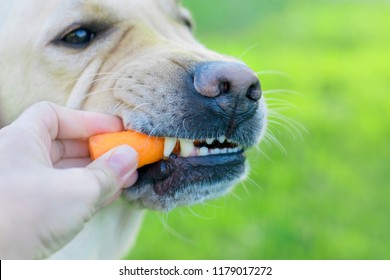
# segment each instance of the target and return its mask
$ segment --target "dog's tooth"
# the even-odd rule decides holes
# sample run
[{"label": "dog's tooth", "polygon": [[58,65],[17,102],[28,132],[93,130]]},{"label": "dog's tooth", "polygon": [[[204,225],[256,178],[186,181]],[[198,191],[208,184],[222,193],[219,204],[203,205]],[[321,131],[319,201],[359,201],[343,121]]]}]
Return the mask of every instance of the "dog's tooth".
[{"label": "dog's tooth", "polygon": [[199,151],[198,155],[201,156],[207,156],[209,154],[208,149],[207,147],[203,147],[199,149]]},{"label": "dog's tooth", "polygon": [[215,149],[211,149],[210,152],[212,154],[220,154],[220,149],[216,148]]},{"label": "dog's tooth", "polygon": [[174,150],[177,140],[178,139],[174,138],[167,137],[165,138],[164,147],[164,157],[169,157],[173,150]]},{"label": "dog's tooth", "polygon": [[214,142],[214,138],[207,138],[206,141],[207,144],[210,145]]},{"label": "dog's tooth", "polygon": [[185,139],[180,139],[180,156],[184,157],[188,157],[193,152],[194,148],[193,140]]},{"label": "dog's tooth", "polygon": [[227,138],[223,135],[219,137],[218,136],[218,140],[220,143],[224,143],[226,139]]}]

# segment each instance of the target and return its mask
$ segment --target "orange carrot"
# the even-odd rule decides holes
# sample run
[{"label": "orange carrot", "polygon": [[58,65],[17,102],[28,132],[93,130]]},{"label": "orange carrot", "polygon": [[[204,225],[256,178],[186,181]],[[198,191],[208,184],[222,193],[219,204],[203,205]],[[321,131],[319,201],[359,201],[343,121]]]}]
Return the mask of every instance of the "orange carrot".
[{"label": "orange carrot", "polygon": [[151,163],[157,162],[163,158],[164,146],[164,138],[156,137],[149,136],[138,132],[129,130],[115,133],[111,133],[96,135],[89,138],[89,148],[91,157],[93,160],[99,157],[106,152],[119,145],[126,144],[132,147],[139,155],[139,159],[138,168]]}]

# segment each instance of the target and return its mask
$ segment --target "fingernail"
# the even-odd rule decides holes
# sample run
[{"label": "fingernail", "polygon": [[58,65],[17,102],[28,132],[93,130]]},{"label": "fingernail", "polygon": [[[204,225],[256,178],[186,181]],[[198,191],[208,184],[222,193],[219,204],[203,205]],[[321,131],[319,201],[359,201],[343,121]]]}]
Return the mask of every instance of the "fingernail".
[{"label": "fingernail", "polygon": [[132,173],[136,170],[138,162],[138,155],[136,151],[131,147],[126,145],[122,145],[114,149],[107,161],[110,168],[118,178],[127,179],[127,175],[131,172]]}]

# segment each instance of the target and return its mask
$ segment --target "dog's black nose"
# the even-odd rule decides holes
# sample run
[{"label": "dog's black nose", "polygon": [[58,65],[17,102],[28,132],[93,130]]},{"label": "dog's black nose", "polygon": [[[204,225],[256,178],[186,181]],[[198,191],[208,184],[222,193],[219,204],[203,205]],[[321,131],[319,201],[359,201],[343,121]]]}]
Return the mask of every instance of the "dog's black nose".
[{"label": "dog's black nose", "polygon": [[[222,129],[225,136],[229,137],[235,133],[241,127],[246,125],[246,122],[252,120],[258,111],[259,106],[262,95],[260,81],[252,70],[243,63],[222,61],[214,61],[210,62],[205,62],[195,65],[191,74],[192,80],[192,92],[194,95],[186,112],[194,111],[194,122],[204,122],[208,130],[219,131]],[[190,83],[190,78],[186,80]]]},{"label": "dog's black nose", "polygon": [[[262,94],[259,80],[252,70],[244,64],[236,62],[230,62],[219,61],[215,62],[200,63],[194,70],[194,86],[197,92],[205,97],[218,98],[229,94],[229,99],[234,100],[238,100],[249,109],[251,103],[257,102],[261,97]],[[229,104],[220,104],[226,106]],[[239,104],[235,104],[236,107]]]}]

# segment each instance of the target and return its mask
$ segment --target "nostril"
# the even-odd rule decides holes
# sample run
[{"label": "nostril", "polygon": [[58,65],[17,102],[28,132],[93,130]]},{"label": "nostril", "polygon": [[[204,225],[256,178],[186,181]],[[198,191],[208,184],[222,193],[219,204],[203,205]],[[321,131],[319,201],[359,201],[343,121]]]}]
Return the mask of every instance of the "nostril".
[{"label": "nostril", "polygon": [[[191,75],[194,88],[200,95],[211,98],[215,98],[220,95],[230,95],[235,100],[238,96],[240,100],[257,101],[261,98],[261,90],[260,83],[257,77],[249,67],[242,63],[218,61],[207,62],[196,65],[193,71],[193,75]],[[223,100],[227,100],[225,96],[224,96]]]},{"label": "nostril", "polygon": [[231,88],[231,86],[229,81],[221,81],[219,85],[219,94],[223,94],[229,92],[230,88]]},{"label": "nostril", "polygon": [[261,99],[262,93],[260,88],[260,84],[259,81],[257,81],[249,86],[245,96],[249,99],[253,101],[257,101]]}]

